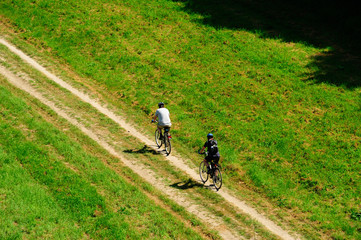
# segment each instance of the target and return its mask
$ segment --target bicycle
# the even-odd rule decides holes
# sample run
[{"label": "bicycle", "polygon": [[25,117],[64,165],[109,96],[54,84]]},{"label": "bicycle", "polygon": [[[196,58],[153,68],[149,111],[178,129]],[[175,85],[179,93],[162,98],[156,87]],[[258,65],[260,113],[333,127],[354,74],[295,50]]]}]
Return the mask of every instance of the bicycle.
[{"label": "bicycle", "polygon": [[[164,127],[164,131],[162,135],[164,137],[160,138],[160,133],[157,128],[155,132],[155,141],[159,149],[164,143],[165,151],[167,156],[170,154],[171,150],[171,140],[172,138],[170,134],[170,127]],[[153,121],[156,122],[158,121]]]},{"label": "bicycle", "polygon": [[[216,164],[213,160],[208,164],[209,166],[208,168],[207,166],[203,160],[201,161],[199,168],[199,172],[201,180],[203,183],[204,185],[208,180],[208,178],[211,178],[215,187],[217,191],[221,188],[222,184],[222,176],[221,172],[220,165],[219,163]],[[202,153],[204,154],[207,156],[208,153]],[[202,154],[201,153],[197,152],[200,154]]]}]

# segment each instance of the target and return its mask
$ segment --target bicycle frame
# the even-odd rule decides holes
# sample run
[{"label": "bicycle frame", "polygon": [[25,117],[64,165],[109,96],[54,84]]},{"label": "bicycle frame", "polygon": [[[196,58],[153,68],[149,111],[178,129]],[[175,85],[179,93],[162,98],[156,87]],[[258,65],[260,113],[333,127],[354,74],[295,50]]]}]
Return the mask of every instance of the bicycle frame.
[{"label": "bicycle frame", "polygon": [[207,163],[209,163],[211,167],[210,170],[211,170],[210,173],[211,177],[212,177],[216,169],[219,169],[218,163],[217,165],[212,159],[210,162]]},{"label": "bicycle frame", "polygon": [[[222,184],[222,176],[221,172],[220,165],[219,163],[215,163],[213,159],[210,161],[209,162],[204,160],[200,163],[199,170],[200,177],[203,184],[206,183],[209,178],[209,177],[213,180],[213,184],[217,191],[221,188]],[[210,165],[210,169],[208,168]],[[207,153],[204,154],[207,155]]]},{"label": "bicycle frame", "polygon": [[[170,127],[166,127],[160,128],[158,125],[155,134],[155,140],[158,147],[159,148],[164,144],[167,157],[170,154],[171,150],[171,141],[170,141],[172,138],[170,134]],[[151,121],[154,122],[158,122],[156,121]],[[159,136],[162,135],[162,137]]]},{"label": "bicycle frame", "polygon": [[[170,127],[167,127],[159,128],[157,124],[157,128],[160,132],[161,135],[162,133],[164,137],[166,132],[167,133],[169,138],[171,139],[170,131]],[[155,119],[154,123],[158,123],[157,119],[156,121]]]}]

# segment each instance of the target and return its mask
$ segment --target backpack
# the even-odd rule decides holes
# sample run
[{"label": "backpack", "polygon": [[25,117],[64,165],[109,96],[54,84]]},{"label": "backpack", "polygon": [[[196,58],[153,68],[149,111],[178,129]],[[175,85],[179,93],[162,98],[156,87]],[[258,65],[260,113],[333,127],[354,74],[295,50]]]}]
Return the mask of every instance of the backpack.
[{"label": "backpack", "polygon": [[217,154],[218,150],[218,148],[217,141],[213,140],[211,140],[210,143],[210,149],[208,149],[208,150],[210,154],[211,155],[213,155]]}]

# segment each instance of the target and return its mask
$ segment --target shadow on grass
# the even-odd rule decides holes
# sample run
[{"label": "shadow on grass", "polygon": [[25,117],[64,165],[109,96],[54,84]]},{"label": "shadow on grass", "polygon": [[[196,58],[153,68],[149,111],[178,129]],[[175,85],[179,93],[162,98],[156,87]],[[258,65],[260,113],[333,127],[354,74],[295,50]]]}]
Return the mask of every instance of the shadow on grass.
[{"label": "shadow on grass", "polygon": [[273,1],[259,0],[172,0],[175,1],[180,1],[185,3],[183,10],[189,13],[194,13],[201,14],[203,18],[200,23],[218,28],[239,29],[243,29],[255,33],[259,36],[265,38],[275,38],[280,39],[286,42],[298,42],[324,49],[326,48],[331,49],[329,53],[315,57],[311,67],[315,66],[320,70],[312,76],[306,79],[317,82],[323,82],[352,89],[357,87],[361,87],[361,71],[359,71],[361,64],[361,8],[359,8],[356,1],[328,1],[324,0],[318,1],[305,0],[293,1],[277,0]]},{"label": "shadow on grass", "polygon": [[171,185],[170,185],[171,187],[179,189],[184,190],[196,187],[203,188],[203,184],[201,184],[191,179],[186,180],[188,181],[182,182],[178,182]]},{"label": "shadow on grass", "polygon": [[129,149],[122,151],[126,153],[137,154],[141,154],[152,153],[150,154],[156,155],[160,154],[160,153],[151,148],[146,145],[145,145],[140,149]]}]

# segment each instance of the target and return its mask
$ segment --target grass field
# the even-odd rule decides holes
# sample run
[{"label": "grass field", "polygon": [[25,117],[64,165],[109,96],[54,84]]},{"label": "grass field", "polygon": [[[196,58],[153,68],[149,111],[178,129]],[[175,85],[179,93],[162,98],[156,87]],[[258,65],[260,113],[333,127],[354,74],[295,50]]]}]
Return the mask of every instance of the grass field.
[{"label": "grass field", "polygon": [[[174,141],[178,150],[195,152],[203,143],[208,132],[213,132],[219,142],[225,174],[225,184],[235,190],[242,187],[240,182],[268,197],[278,206],[285,208],[314,225],[316,231],[325,232],[335,239],[355,239],[361,237],[360,200],[361,193],[360,164],[361,151],[359,146],[361,137],[360,86],[359,70],[341,59],[334,58],[337,52],[327,45],[313,45],[306,41],[287,41],[285,36],[274,37],[257,28],[259,23],[278,24],[267,18],[262,19],[263,13],[245,4],[240,12],[231,16],[242,15],[235,20],[254,22],[252,30],[241,25],[226,25],[231,20],[224,17],[215,24],[212,15],[220,7],[209,5],[204,11],[192,1],[172,1],[162,0],[147,2],[138,0],[118,1],[12,1],[4,0],[0,5],[3,22],[14,28],[19,37],[63,61],[78,73],[104,88],[104,94],[112,103],[125,110],[135,122],[142,126],[148,122],[159,101],[164,101],[172,114]],[[92,208],[84,205],[84,212]],[[150,125],[146,130],[153,131]]]}]

